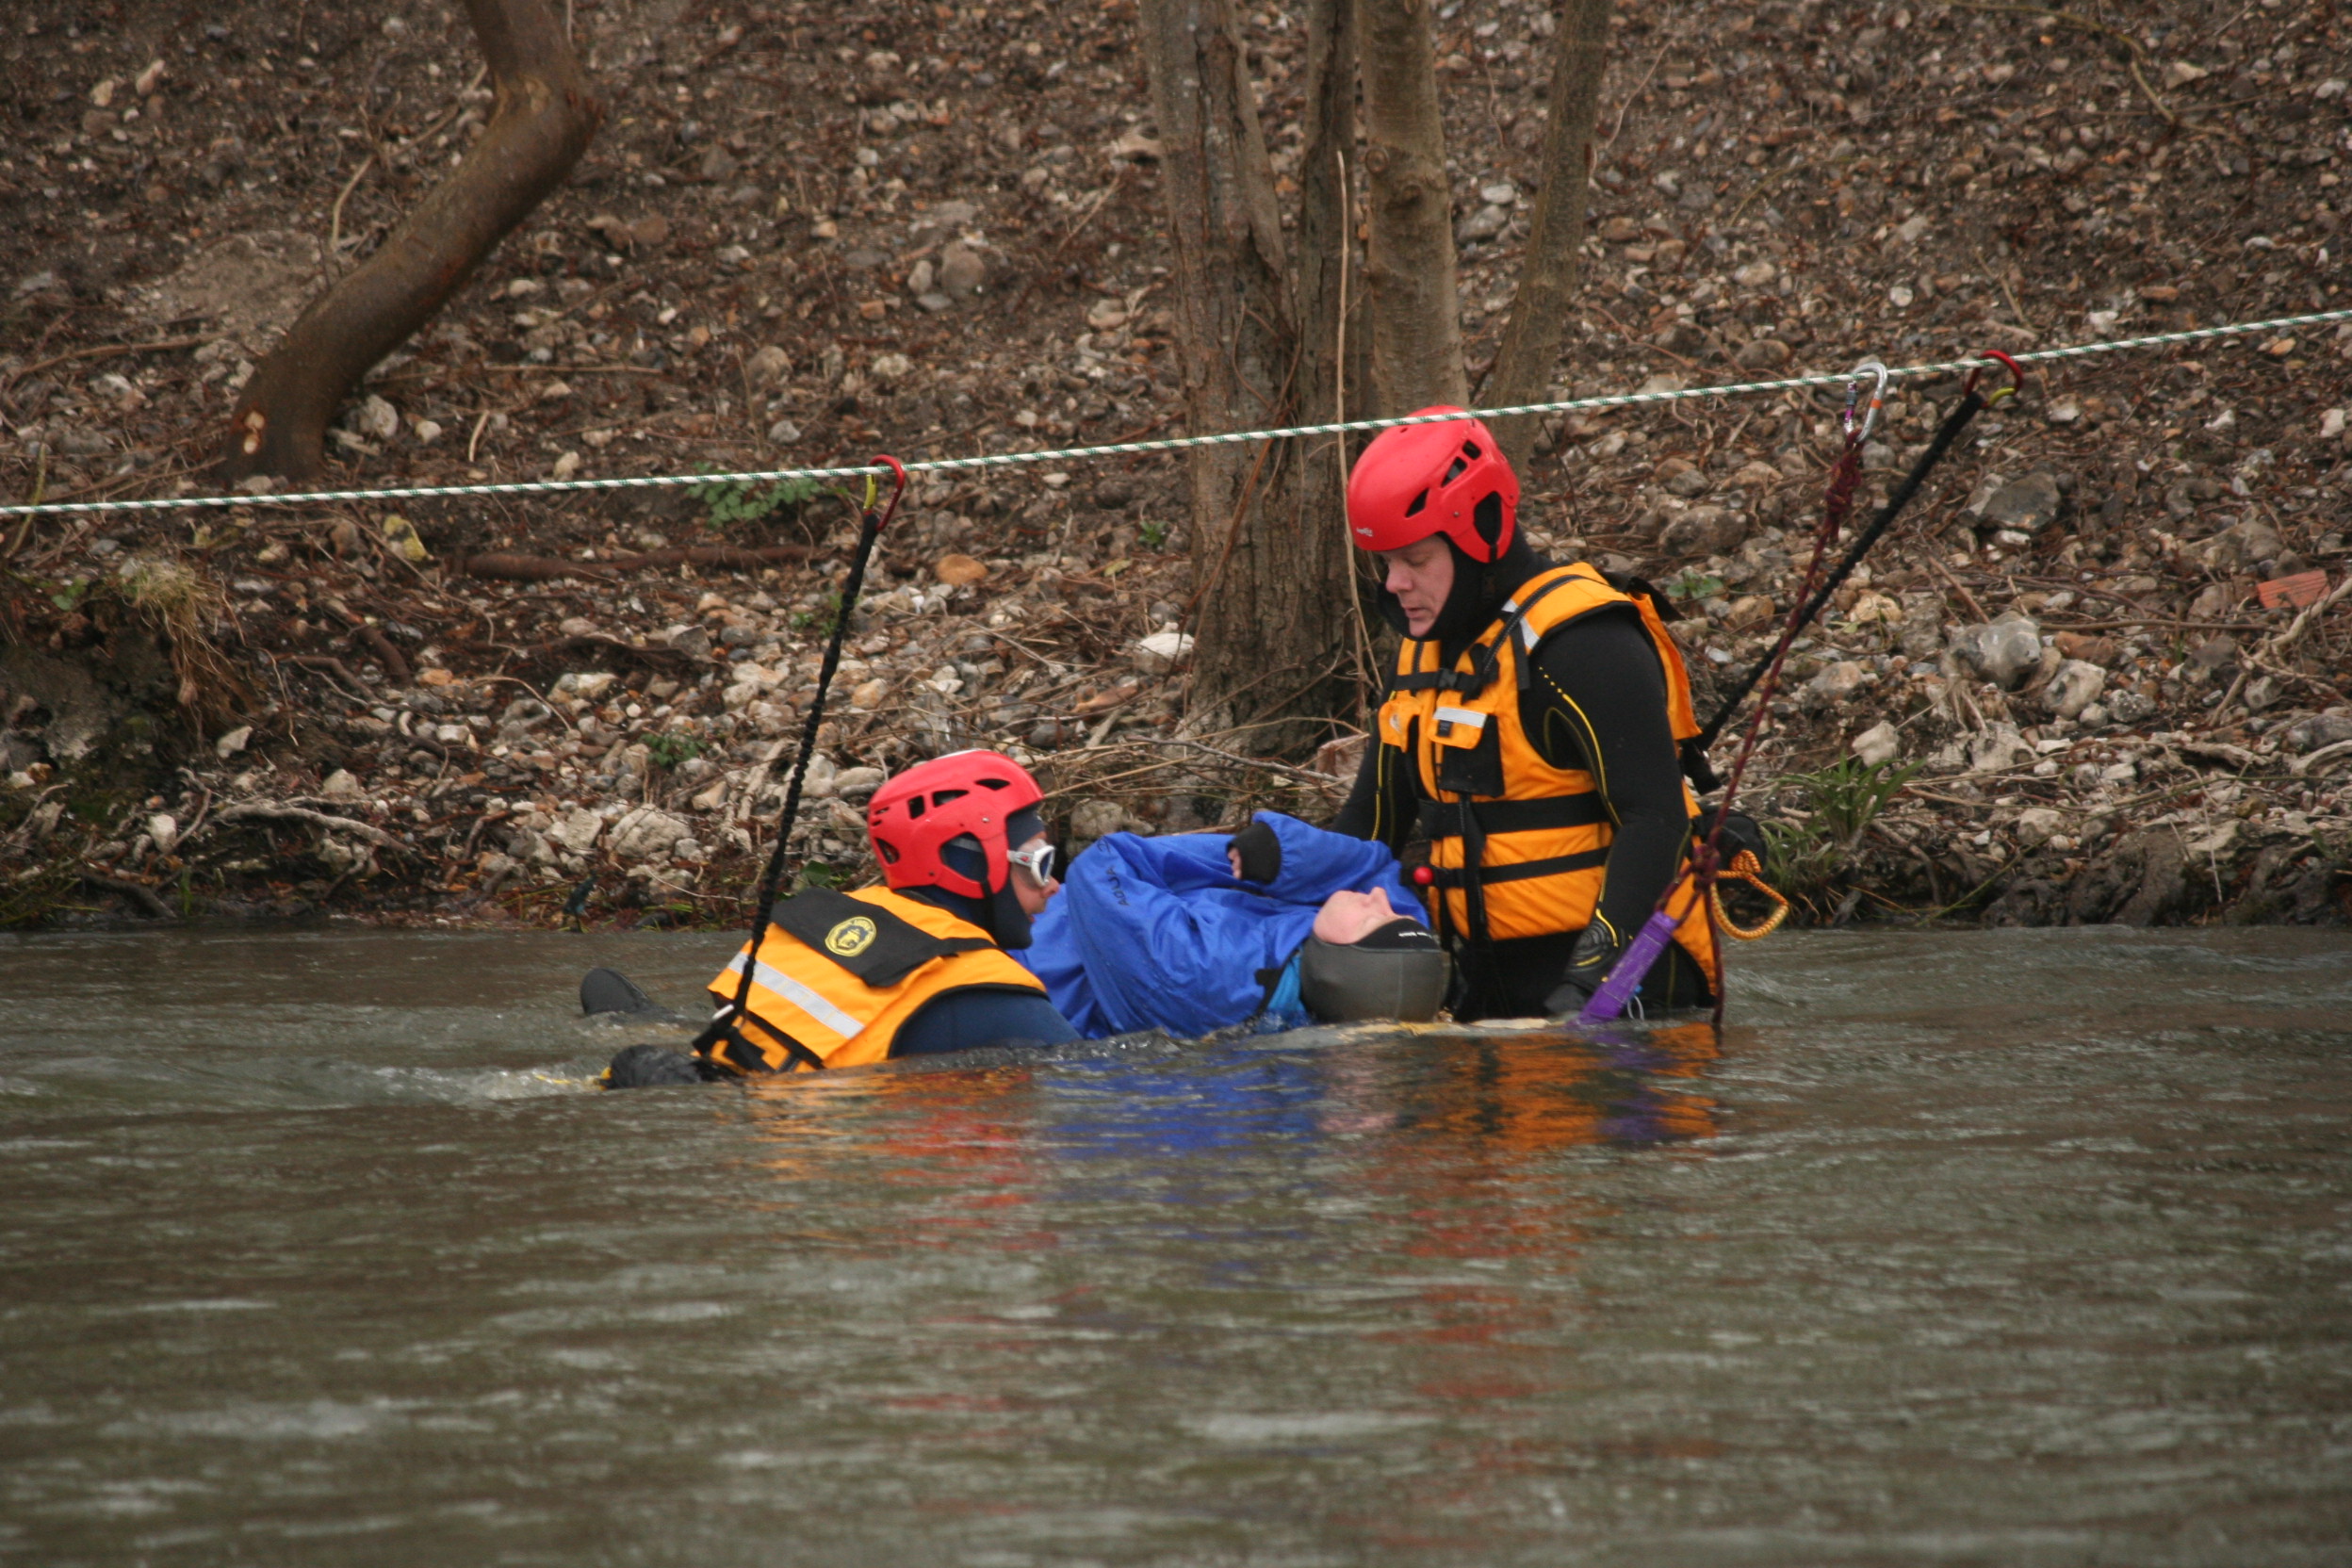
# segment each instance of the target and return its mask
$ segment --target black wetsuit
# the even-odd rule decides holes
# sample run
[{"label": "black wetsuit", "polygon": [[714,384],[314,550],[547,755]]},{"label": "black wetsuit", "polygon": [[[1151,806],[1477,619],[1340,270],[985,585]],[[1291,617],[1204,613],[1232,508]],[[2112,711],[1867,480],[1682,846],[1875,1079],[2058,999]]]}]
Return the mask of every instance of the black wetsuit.
[{"label": "black wetsuit", "polygon": [[[983,987],[964,987],[944,992],[923,1004],[899,1027],[890,1053],[891,1058],[950,1053],[989,1046],[1037,1046],[1061,1044],[1082,1037],[1044,994]],[[1010,935],[1026,945],[1027,921],[1021,917],[1017,934],[1004,929],[1014,923],[1001,906],[1011,903],[1010,915],[1019,917],[1018,906],[1007,893],[993,901],[969,898],[936,888],[910,888],[900,890],[1001,936]]]},{"label": "black wetsuit", "polygon": [[[1680,868],[1691,829],[1658,655],[1632,606],[1611,606],[1557,629],[1534,652],[1535,676],[1521,699],[1522,729],[1546,763],[1592,774],[1614,827],[1598,913],[1625,942],[1638,932]],[[1464,950],[1464,988],[1454,1010],[1462,1018],[1540,1015],[1562,977],[1580,929],[1491,942],[1485,957]],[[1348,799],[1331,825],[1334,830],[1384,842],[1399,853],[1416,833],[1423,796],[1412,759],[1401,748],[1377,743],[1369,747]],[[1446,669],[1494,619],[1512,589],[1548,566],[1517,542],[1494,568],[1482,569],[1456,552],[1457,585],[1432,630],[1439,638]],[[1712,1000],[1696,960],[1674,944],[1655,966],[1642,994],[1649,1005],[1690,1005]]]}]

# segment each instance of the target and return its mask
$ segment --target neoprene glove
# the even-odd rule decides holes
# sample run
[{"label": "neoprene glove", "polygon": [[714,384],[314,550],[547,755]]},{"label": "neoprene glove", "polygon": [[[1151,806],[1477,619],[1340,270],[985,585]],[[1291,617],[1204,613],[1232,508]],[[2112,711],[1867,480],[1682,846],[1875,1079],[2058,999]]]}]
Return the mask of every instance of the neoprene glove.
[{"label": "neoprene glove", "polygon": [[1580,933],[1572,952],[1560,984],[1545,998],[1545,1013],[1554,1016],[1572,1015],[1580,1011],[1592,993],[1598,989],[1622,954],[1624,945],[1615,940],[1607,923],[1597,918]]},{"label": "neoprene glove", "polygon": [[1240,880],[1269,886],[1279,877],[1282,864],[1281,843],[1273,828],[1264,822],[1254,821],[1232,837],[1229,847],[1238,860]]}]

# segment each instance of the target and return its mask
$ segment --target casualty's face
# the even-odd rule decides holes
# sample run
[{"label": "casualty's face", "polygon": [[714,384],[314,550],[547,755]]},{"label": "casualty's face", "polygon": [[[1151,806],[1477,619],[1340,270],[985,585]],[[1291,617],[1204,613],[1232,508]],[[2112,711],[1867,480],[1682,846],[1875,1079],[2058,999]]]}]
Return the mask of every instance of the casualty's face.
[{"label": "casualty's face", "polygon": [[[1020,906],[1031,917],[1041,916],[1052,897],[1061,889],[1060,879],[1050,877],[1040,884],[1026,866],[1017,862],[1011,866],[1011,885]],[[1045,834],[1040,833],[1015,848],[1022,852],[1031,851],[1049,841]]]},{"label": "casualty's face", "polygon": [[1444,535],[1434,534],[1398,550],[1383,552],[1384,587],[1396,599],[1406,618],[1409,632],[1415,638],[1426,634],[1435,621],[1453,586],[1455,564]]},{"label": "casualty's face", "polygon": [[1317,939],[1335,945],[1349,945],[1399,918],[1417,918],[1394,907],[1384,890],[1359,892],[1343,890],[1330,896],[1319,910],[1311,934]]}]

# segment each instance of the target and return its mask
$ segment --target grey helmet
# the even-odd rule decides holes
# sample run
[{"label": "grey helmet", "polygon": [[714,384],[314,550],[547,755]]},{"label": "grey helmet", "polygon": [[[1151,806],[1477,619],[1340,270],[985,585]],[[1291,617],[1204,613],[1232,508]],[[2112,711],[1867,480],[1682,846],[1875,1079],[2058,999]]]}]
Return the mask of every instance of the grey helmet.
[{"label": "grey helmet", "polygon": [[1446,957],[1433,935],[1415,922],[1401,918],[1372,932],[1355,943],[1333,944],[1311,937],[1300,953],[1300,998],[1317,1019],[1332,1022],[1376,1020],[1429,1021],[1444,1004],[1447,982]]}]

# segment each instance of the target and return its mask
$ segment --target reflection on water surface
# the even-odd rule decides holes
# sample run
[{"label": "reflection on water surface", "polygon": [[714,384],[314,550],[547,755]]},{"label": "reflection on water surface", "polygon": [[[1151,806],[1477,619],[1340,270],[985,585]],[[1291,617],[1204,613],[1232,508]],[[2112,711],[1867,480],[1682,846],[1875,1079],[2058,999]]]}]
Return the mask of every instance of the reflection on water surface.
[{"label": "reflection on water surface", "polygon": [[713,939],[203,933],[0,940],[12,1014],[0,1062],[0,1558],[32,1561],[1102,1562],[2294,1563],[2340,1561],[2352,1494],[2344,1460],[2352,1294],[2351,950],[2332,934],[2080,932],[1779,938],[1745,971],[1728,1037],[1684,1026],[1582,1041],[1546,1031],[1328,1031],[1220,1046],[1144,1044],[736,1089],[590,1094],[583,1081],[622,1039],[572,1016],[580,970],[612,962],[681,1002],[711,972]]}]

